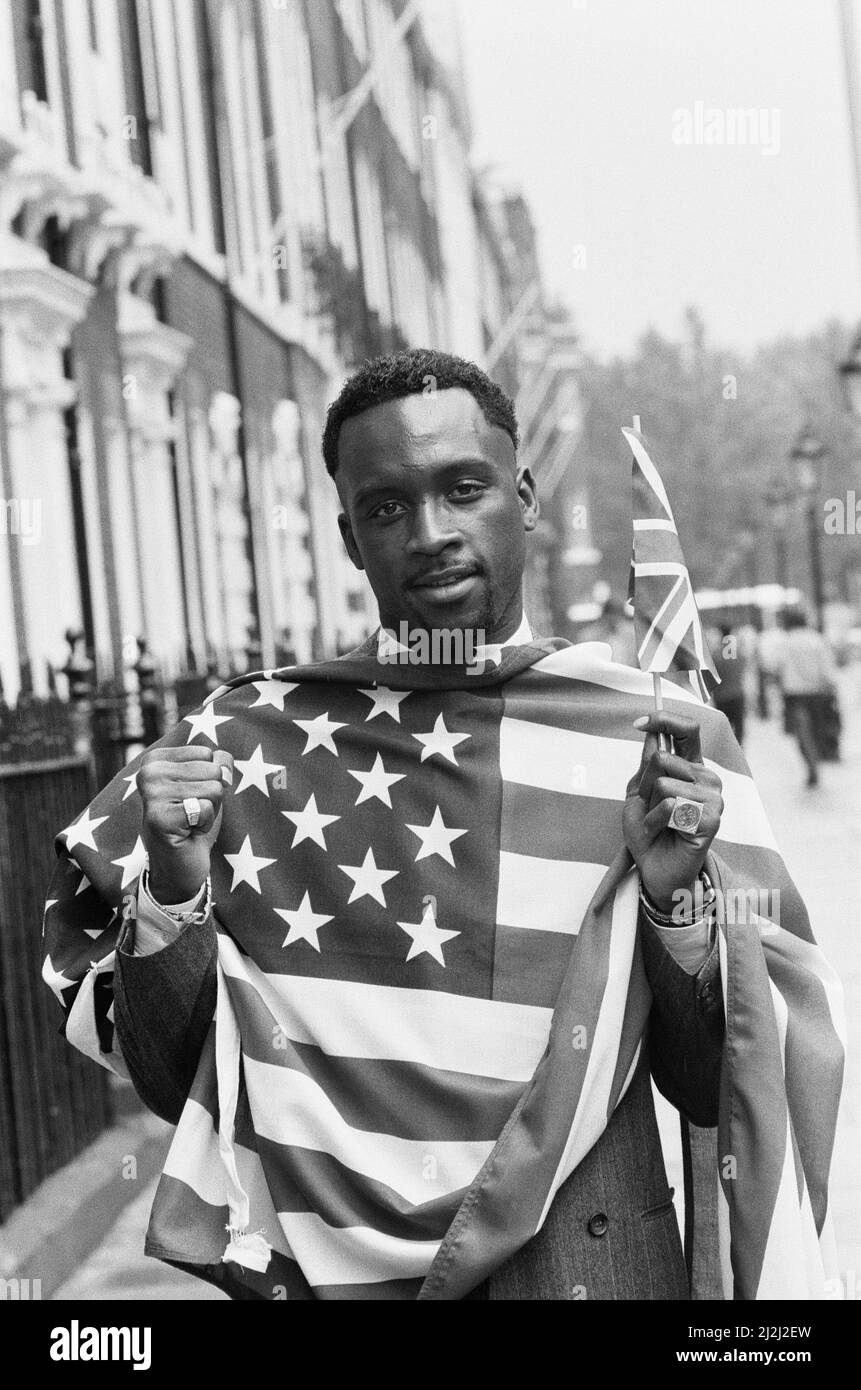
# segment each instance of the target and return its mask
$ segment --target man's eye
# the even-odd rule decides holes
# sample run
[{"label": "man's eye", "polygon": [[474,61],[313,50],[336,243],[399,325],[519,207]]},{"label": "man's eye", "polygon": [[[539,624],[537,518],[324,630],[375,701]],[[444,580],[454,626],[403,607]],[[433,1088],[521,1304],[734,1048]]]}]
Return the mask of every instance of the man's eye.
[{"label": "man's eye", "polygon": [[484,490],[484,485],[476,481],[465,481],[457,484],[452,490],[452,494],[461,498],[466,498],[477,495]]},{"label": "man's eye", "polygon": [[398,515],[402,508],[402,504],[396,501],[388,501],[375,508],[371,515],[373,517],[379,517],[385,519],[390,519]]}]

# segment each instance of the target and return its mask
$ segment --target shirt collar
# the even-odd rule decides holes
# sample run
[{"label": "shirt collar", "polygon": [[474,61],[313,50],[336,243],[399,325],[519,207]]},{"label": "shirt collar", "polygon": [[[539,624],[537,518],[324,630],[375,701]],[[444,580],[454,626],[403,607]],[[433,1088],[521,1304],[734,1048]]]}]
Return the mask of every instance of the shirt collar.
[{"label": "shirt collar", "polygon": [[499,644],[484,644],[476,647],[476,660],[491,661],[498,664],[501,659],[501,652],[503,648],[523,645],[533,640],[533,634],[530,623],[524,613],[518,627],[511,637]]},{"label": "shirt collar", "polygon": [[[474,662],[500,664],[502,649],[526,644],[533,640],[533,632],[527,617],[523,614],[520,623],[514,633],[502,643],[491,643],[477,644],[474,649]],[[398,640],[393,629],[380,627],[377,632],[378,657],[390,660],[398,653],[409,651],[409,647]]]}]

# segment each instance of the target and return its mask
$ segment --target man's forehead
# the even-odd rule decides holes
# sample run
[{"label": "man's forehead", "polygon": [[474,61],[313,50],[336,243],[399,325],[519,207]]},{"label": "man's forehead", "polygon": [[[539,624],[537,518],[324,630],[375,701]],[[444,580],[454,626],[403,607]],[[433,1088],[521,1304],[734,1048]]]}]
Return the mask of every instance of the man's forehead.
[{"label": "man's forehead", "polygon": [[375,456],[406,461],[415,458],[455,457],[464,451],[493,460],[510,456],[512,445],[506,433],[486,420],[480,406],[471,393],[462,388],[449,388],[442,390],[432,389],[376,405],[345,421],[341,428],[339,442],[339,458],[341,466],[360,454],[365,467]]}]

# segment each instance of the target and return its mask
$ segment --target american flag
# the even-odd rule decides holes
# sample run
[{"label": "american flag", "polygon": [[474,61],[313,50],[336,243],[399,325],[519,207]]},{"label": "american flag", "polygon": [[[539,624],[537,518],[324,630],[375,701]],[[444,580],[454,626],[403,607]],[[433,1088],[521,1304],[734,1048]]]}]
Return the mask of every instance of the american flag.
[{"label": "american flag", "polygon": [[[436,668],[379,666],[372,644],[330,663],[239,677],[175,727],[164,744],[218,746],[233,754],[236,770],[211,868],[220,966],[216,1014],[158,1186],[147,1238],[149,1252],[193,1267],[225,1263],[231,1281],[269,1298],[450,1300],[463,1297],[540,1230],[557,1190],[601,1135],[640,1059],[651,998],[638,943],[637,881],[622,840],[621,806],[641,749],[633,721],[650,699],[649,677],[606,660],[602,646],[541,639],[502,652],[499,666],[479,676]],[[706,760],[722,774],[726,810],[709,871],[716,885],[779,887],[781,919],[721,931],[729,1045],[722,1083],[720,1153],[738,1156],[736,1176],[714,1171],[724,1216],[720,1236],[727,1298],[817,1296],[832,1269],[826,1183],[842,1065],[838,990],[778,853],[744,759],[720,715],[680,688],[672,702],[698,711]],[[57,839],[59,860],[46,907],[44,978],[66,1011],[68,1040],[108,1068],[123,1069],[112,1024],[112,973],[120,919],[144,862],[134,762]],[[225,1226],[240,1234],[225,1252]]]},{"label": "american flag", "polygon": [[633,453],[632,485],[633,493],[633,547],[628,596],[633,608],[639,669],[655,674],[684,672],[703,700],[708,699],[710,689],[719,681],[703,630],[673,513],[662,479],[647,450],[645,439],[638,430],[623,426],[622,431]]}]

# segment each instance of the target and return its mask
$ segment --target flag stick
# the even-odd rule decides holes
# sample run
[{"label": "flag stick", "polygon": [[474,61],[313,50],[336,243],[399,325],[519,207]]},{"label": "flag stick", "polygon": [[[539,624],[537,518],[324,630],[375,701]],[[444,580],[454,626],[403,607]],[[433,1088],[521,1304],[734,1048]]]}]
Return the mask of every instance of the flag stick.
[{"label": "flag stick", "polygon": [[[660,680],[660,676],[657,672],[653,672],[653,686],[655,711],[661,714],[663,707],[662,694]],[[668,741],[664,732],[658,732],[658,748],[661,753],[669,751]],[[641,423],[639,413],[632,416],[634,429],[641,434]]]},{"label": "flag stick", "polygon": [[[653,671],[653,680],[654,702],[656,712],[660,714],[663,710],[663,705],[661,685],[661,678],[659,673]],[[659,731],[658,736],[658,748],[660,752],[666,752],[670,751],[668,745],[667,738],[663,731]]]}]

